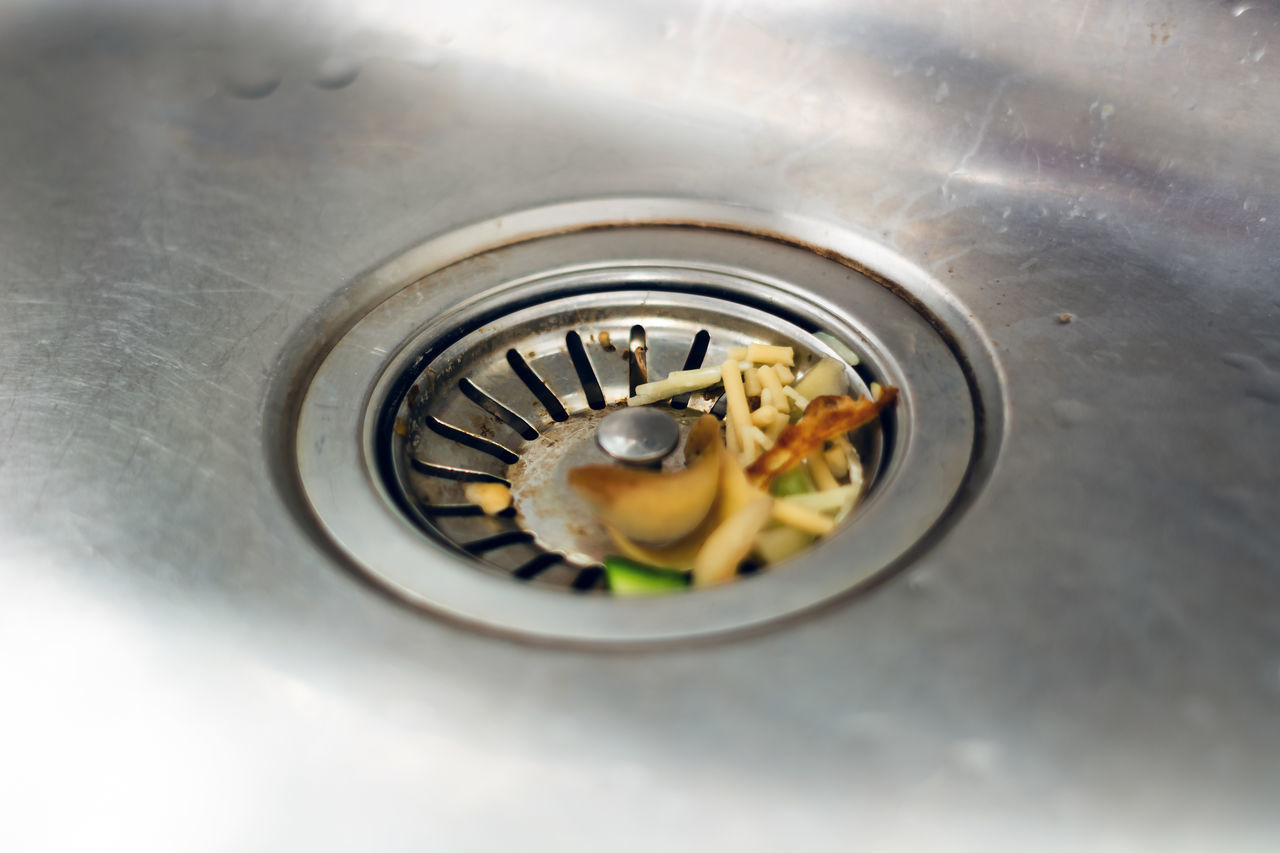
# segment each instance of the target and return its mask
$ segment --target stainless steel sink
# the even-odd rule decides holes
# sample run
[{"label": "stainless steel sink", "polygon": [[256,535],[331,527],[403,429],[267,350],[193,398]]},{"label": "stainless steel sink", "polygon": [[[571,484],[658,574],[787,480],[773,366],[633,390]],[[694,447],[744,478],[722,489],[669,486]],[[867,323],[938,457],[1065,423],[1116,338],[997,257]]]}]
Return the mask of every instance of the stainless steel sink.
[{"label": "stainless steel sink", "polygon": [[[1280,837],[1280,321],[1280,7],[1271,2],[647,2],[294,3],[8,2],[0,7],[0,628],[7,684],[0,738],[3,849],[754,850],[1274,850]],[[981,447],[949,513],[867,585],[798,606],[747,631],[646,645],[542,642],[390,592],[319,521],[298,476],[297,425],[308,381],[349,331],[424,275],[448,266],[457,300],[496,283],[483,251],[538,238],[536,223],[592,227],[673,229],[668,251],[685,258],[700,227],[764,239],[873,283],[936,325],[977,389]],[[823,298],[854,316],[871,309],[830,282]],[[364,354],[393,360],[401,339],[368,339]],[[670,210],[716,211],[699,222],[671,222]]]}]

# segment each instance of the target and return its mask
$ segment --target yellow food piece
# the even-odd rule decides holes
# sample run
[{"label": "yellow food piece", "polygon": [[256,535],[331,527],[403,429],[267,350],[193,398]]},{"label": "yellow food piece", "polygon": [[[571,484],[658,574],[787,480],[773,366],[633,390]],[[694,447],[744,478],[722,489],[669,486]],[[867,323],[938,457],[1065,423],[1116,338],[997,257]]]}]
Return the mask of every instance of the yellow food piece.
[{"label": "yellow food piece", "polygon": [[831,472],[836,478],[845,478],[849,472],[849,459],[846,449],[837,445],[827,449],[823,454]]},{"label": "yellow food piece", "polygon": [[863,472],[861,461],[855,449],[850,445],[846,450],[849,467],[849,484],[847,488],[851,489],[853,496],[836,515],[837,523],[843,520],[857,503],[864,487]]},{"label": "yellow food piece", "polygon": [[789,526],[781,526],[759,532],[753,550],[765,564],[773,565],[807,548],[815,539],[813,535]]},{"label": "yellow food piece", "polygon": [[763,386],[760,379],[758,369],[754,367],[749,367],[743,374],[744,389],[747,397],[755,397],[760,395]]},{"label": "yellow food piece", "polygon": [[790,366],[794,365],[794,348],[787,346],[777,346],[761,344],[751,344],[747,347],[746,360],[758,364],[775,364],[780,363]]},{"label": "yellow food piece", "polygon": [[816,450],[807,457],[807,461],[811,475],[818,490],[823,491],[836,488],[840,485],[827,463],[822,450]]},{"label": "yellow food piece", "polygon": [[774,369],[768,364],[757,369],[757,376],[762,387],[770,391],[770,399],[774,407],[779,411],[785,413],[790,412],[790,406],[782,385]]},{"label": "yellow food piece", "polygon": [[731,419],[741,445],[741,455],[754,457],[754,443],[751,439],[748,431],[750,427],[750,411],[743,383],[742,374],[736,361],[729,360],[723,364],[721,370],[727,406],[727,412]]},{"label": "yellow food piece", "polygon": [[707,368],[705,369],[672,372],[666,379],[645,383],[637,386],[634,394],[627,401],[628,406],[647,405],[676,395],[706,388],[721,381],[719,368]]},{"label": "yellow food piece", "polygon": [[724,582],[733,578],[738,566],[751,550],[756,537],[768,522],[774,502],[770,496],[761,494],[748,502],[743,508],[720,524],[708,537],[696,557],[693,568],[693,583],[700,586]]},{"label": "yellow food piece", "polygon": [[750,427],[750,433],[755,443],[759,445],[763,450],[767,450],[773,446],[774,442],[758,427],[754,425]]},{"label": "yellow food piece", "polygon": [[609,524],[605,525],[619,553],[627,558],[658,567],[690,571],[706,537],[718,526],[719,520],[715,513],[710,513],[694,532],[672,544],[661,546],[645,546],[630,539]]},{"label": "yellow food piece", "polygon": [[846,374],[847,364],[837,359],[828,357],[822,359],[810,368],[805,373],[793,386],[795,392],[809,401],[820,396],[848,394],[848,386]]},{"label": "yellow food piece", "polygon": [[792,402],[797,410],[802,411],[808,406],[810,399],[799,393],[792,386],[788,386],[783,389],[785,397]]},{"label": "yellow food piece", "polygon": [[720,471],[719,502],[717,506],[717,514],[721,522],[743,509],[752,499],[764,494],[750,484],[743,467],[732,453],[726,449],[721,449],[722,454]]},{"label": "yellow food piece", "polygon": [[816,491],[786,496],[777,500],[782,502],[821,512],[836,513],[844,509],[845,505],[857,498],[858,490],[852,486],[847,485],[824,491]]},{"label": "yellow food piece", "polygon": [[785,364],[778,363],[772,366],[782,385],[787,385],[792,384],[795,380],[795,376],[791,369]]},{"label": "yellow food piece", "polygon": [[468,502],[479,506],[486,515],[495,515],[507,509],[512,504],[512,495],[509,487],[500,483],[484,483],[472,482],[463,484],[464,496]]},{"label": "yellow food piece", "polygon": [[836,524],[834,520],[818,511],[788,500],[778,500],[773,503],[772,516],[775,520],[792,527],[818,536],[825,535],[833,530]]},{"label": "yellow food piece", "polygon": [[777,409],[770,405],[762,405],[751,414],[751,422],[758,427],[766,427],[770,426],[777,420],[779,413]]},{"label": "yellow food piece", "polygon": [[732,413],[726,412],[724,421],[725,425],[725,443],[728,450],[736,457],[740,455],[741,451],[741,443],[740,434],[733,420]]},{"label": "yellow food piece", "polygon": [[691,533],[706,518],[716,498],[719,481],[720,455],[713,445],[718,445],[719,426],[714,417],[704,416],[690,433],[686,446],[686,459],[691,460],[682,471],[667,472],[622,468],[606,465],[585,466],[573,469],[568,474],[569,483],[604,521],[627,538],[642,544],[656,545],[674,542]]}]

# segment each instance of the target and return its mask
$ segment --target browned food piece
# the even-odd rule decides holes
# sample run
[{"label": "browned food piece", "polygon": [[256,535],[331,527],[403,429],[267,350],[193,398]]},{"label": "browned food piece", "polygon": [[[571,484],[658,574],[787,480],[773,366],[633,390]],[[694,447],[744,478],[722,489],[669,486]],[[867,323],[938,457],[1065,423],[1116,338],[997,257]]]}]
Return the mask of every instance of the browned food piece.
[{"label": "browned food piece", "polygon": [[719,446],[719,424],[714,417],[706,415],[691,430],[685,446],[686,467],[681,471],[663,472],[604,465],[594,465],[575,468],[568,472],[568,482],[615,532],[642,545],[663,545],[677,541],[694,531],[708,515],[716,498],[720,477],[720,456],[718,452],[707,452]]},{"label": "browned food piece", "polygon": [[823,446],[825,441],[848,432],[875,419],[883,409],[895,400],[899,390],[891,386],[886,386],[876,401],[864,396],[856,400],[845,395],[824,395],[810,401],[801,419],[784,430],[772,448],[766,451],[747,468],[747,475],[753,484],[765,488],[775,476],[789,469]]},{"label": "browned food piece", "polygon": [[[634,560],[659,567],[683,570],[693,570],[698,555],[709,536],[731,517],[737,514],[753,500],[765,494],[750,484],[738,459],[717,441],[717,451],[721,459],[718,495],[711,509],[700,525],[682,539],[662,546],[648,546],[632,541],[610,524],[605,525],[622,555]],[[712,416],[711,423],[717,423]],[[714,436],[718,440],[718,430]]]}]

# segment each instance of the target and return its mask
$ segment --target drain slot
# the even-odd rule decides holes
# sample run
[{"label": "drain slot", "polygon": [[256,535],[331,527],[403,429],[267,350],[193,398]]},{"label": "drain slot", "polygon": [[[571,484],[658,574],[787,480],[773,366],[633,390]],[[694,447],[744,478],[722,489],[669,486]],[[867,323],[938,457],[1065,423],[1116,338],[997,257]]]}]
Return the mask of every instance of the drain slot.
[{"label": "drain slot", "polygon": [[[694,337],[682,368],[684,370],[691,370],[701,368],[705,359],[710,341],[710,333],[704,329],[698,331]],[[690,392],[674,396],[669,402],[671,407],[678,410],[687,409],[691,395]]]},{"label": "drain slot", "polygon": [[545,408],[549,416],[556,422],[562,422],[568,419],[568,414],[561,402],[551,389],[537,374],[530,366],[519,352],[513,348],[508,350],[506,354],[506,360],[516,375]]},{"label": "drain slot", "polygon": [[478,555],[514,545],[528,543],[533,540],[533,535],[525,531],[516,530],[501,533],[463,544],[462,548],[469,553]]},{"label": "drain slot", "polygon": [[590,591],[602,585],[604,577],[603,569],[596,567],[591,567],[581,570],[572,583],[571,588],[576,592],[582,593]]},{"label": "drain slot", "polygon": [[638,386],[649,381],[647,359],[648,350],[646,329],[641,325],[637,324],[632,326],[629,336],[628,355],[628,378],[629,396],[634,396]]},{"label": "drain slot", "polygon": [[577,331],[571,331],[566,334],[565,343],[579,380],[583,388],[589,408],[596,410],[603,409],[605,405],[605,399],[596,373],[584,346],[581,337]]},{"label": "drain slot", "polygon": [[485,453],[508,465],[518,461],[519,455],[502,445],[448,424],[432,416],[427,416],[424,421],[428,428],[433,432],[442,437],[475,450]]},{"label": "drain slot", "polygon": [[441,465],[424,461],[414,456],[410,456],[409,461],[414,470],[421,474],[432,477],[459,482],[493,483],[510,486],[509,482],[503,477],[489,473],[470,469]]},{"label": "drain slot", "polygon": [[547,552],[536,556],[516,569],[512,573],[513,577],[519,580],[528,581],[538,576],[554,565],[565,562],[564,558],[559,554]]},{"label": "drain slot", "polygon": [[458,388],[467,398],[493,416],[514,430],[525,439],[531,441],[537,439],[539,435],[537,429],[515,412],[483,390],[469,379],[464,377],[458,382]]},{"label": "drain slot", "polygon": [[[422,502],[418,502],[417,507],[427,517],[478,517],[486,515],[480,506],[473,504],[434,504]],[[509,519],[514,518],[516,514],[514,508],[508,507],[493,517]]]}]

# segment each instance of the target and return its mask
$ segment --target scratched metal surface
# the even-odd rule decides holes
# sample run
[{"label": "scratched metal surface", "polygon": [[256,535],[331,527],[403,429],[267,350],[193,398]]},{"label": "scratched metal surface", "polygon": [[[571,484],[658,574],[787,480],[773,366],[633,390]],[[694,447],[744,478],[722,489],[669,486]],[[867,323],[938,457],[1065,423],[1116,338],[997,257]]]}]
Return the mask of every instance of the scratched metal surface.
[{"label": "scratched metal surface", "polygon": [[[0,717],[0,845],[5,849],[1027,849],[1276,849],[1280,782],[1280,331],[1279,10],[1274,2],[768,2],[189,4],[177,11],[124,0],[90,7],[9,2],[0,7],[0,641],[6,690]],[[619,194],[698,196],[813,216],[869,234],[940,276],[996,342],[1010,421],[997,470],[976,505],[915,565],[868,595],[750,639],[657,653],[609,654],[534,648],[472,633],[402,607],[357,580],[302,527],[276,485],[274,375],[324,303],[363,272],[435,232],[533,204]]]}]

